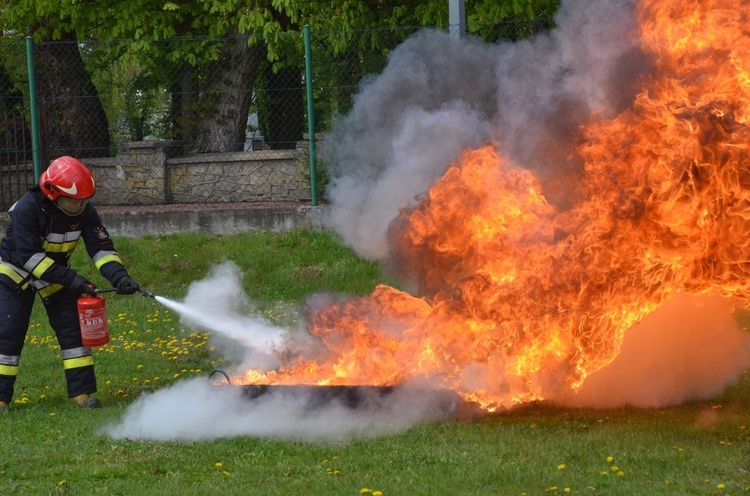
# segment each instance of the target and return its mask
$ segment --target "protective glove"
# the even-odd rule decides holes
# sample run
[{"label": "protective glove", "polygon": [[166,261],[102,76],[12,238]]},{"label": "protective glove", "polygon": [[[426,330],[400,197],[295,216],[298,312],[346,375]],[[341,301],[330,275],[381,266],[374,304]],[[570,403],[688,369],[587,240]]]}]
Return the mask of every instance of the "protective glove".
[{"label": "protective glove", "polygon": [[78,293],[87,294],[93,296],[97,295],[95,286],[90,282],[80,275],[75,275],[68,287],[71,291]]},{"label": "protective glove", "polygon": [[116,284],[117,294],[125,295],[129,295],[133,294],[141,288],[134,280],[128,276],[124,276],[119,279]]}]

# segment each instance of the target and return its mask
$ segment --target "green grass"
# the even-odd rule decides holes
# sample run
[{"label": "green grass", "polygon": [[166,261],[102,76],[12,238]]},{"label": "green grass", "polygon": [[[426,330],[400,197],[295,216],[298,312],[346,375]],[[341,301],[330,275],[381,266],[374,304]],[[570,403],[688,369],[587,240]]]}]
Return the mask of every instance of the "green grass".
[{"label": "green grass", "polygon": [[[206,334],[181,327],[177,317],[147,297],[106,296],[112,342],[95,350],[100,397],[107,407],[99,410],[82,410],[70,404],[65,394],[59,349],[37,302],[10,414],[0,416],[0,494],[141,495],[352,495],[381,493],[387,495],[488,495],[589,494],[626,495],[750,494],[750,372],[717,398],[670,408],[640,410],[627,408],[605,411],[562,409],[539,403],[471,422],[426,423],[395,435],[323,444],[256,439],[249,437],[190,443],[115,440],[97,433],[102,426],[118,420],[137,396],[187,378],[204,376],[225,363],[209,349]],[[261,233],[226,236],[179,235],[115,240],[134,278],[156,294],[180,299],[191,282],[204,278],[213,265],[230,259],[244,271],[244,288],[258,306],[256,311],[275,323],[295,319],[297,305],[317,290],[366,295],[380,282],[389,282],[374,264],[359,259],[327,232],[302,229],[287,234]],[[107,285],[91,269],[81,250],[73,264],[103,288]]]}]

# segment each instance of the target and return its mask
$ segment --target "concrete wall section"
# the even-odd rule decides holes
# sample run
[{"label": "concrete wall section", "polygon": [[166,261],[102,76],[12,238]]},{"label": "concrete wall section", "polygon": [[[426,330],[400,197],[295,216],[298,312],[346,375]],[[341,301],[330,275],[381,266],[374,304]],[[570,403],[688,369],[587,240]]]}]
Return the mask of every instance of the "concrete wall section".
[{"label": "concrete wall section", "polygon": [[100,216],[111,235],[136,238],[148,235],[161,235],[188,232],[222,235],[240,232],[269,231],[284,232],[300,226],[313,227],[325,227],[328,208],[317,206],[275,206],[257,206],[245,208],[207,208],[168,210],[148,210],[130,211],[119,209],[100,208]]}]

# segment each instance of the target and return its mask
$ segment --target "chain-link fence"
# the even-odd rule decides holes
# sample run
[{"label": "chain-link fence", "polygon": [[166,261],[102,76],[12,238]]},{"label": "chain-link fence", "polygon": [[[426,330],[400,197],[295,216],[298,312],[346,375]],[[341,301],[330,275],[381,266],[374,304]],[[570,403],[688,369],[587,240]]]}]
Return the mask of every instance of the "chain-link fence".
[{"label": "chain-link fence", "polygon": [[[7,209],[54,157],[72,154],[90,166],[98,182],[97,204],[124,205],[269,201],[307,201],[322,193],[326,183],[325,164],[317,161],[310,167],[308,113],[314,116],[316,148],[325,151],[325,137],[337,115],[347,114],[363,79],[382,71],[392,50],[422,27],[342,32],[311,32],[312,100],[308,106],[304,39],[301,32],[281,33],[275,51],[281,57],[270,63],[266,46],[248,43],[247,37],[150,40],[64,41],[36,43],[30,51],[22,42],[0,45],[0,141],[0,208]],[[474,31],[489,41],[524,38],[550,28],[549,18],[476,27]],[[32,130],[29,117],[35,108],[38,116],[39,160],[35,171],[32,154]],[[30,91],[27,56],[33,61],[35,95]],[[348,49],[334,53],[332,40],[343,40]],[[318,190],[312,193],[311,182]]]}]

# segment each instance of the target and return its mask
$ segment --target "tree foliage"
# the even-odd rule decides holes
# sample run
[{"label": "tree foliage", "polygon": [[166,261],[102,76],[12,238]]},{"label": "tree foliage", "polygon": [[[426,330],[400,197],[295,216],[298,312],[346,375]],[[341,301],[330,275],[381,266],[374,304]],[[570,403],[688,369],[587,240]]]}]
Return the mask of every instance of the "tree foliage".
[{"label": "tree foliage", "polygon": [[[70,78],[92,78],[99,90],[113,136],[125,128],[132,138],[141,139],[151,131],[171,129],[174,138],[199,140],[203,150],[226,149],[226,145],[208,142],[195,134],[210,128],[215,136],[220,125],[243,126],[242,115],[224,118],[240,110],[227,111],[220,123],[215,109],[248,106],[248,100],[238,95],[230,96],[231,102],[200,99],[209,85],[221,87],[225,95],[228,80],[253,86],[258,80],[270,85],[277,79],[272,74],[283,70],[289,76],[291,67],[301,76],[304,58],[300,32],[308,24],[318,37],[316,58],[329,61],[328,67],[319,67],[320,74],[333,78],[332,82],[354,83],[372,70],[359,63],[366,58],[386,61],[388,52],[422,25],[442,29],[448,26],[449,0],[327,0],[33,0],[0,0],[0,25],[6,38],[32,36],[36,42],[71,40],[86,41],[86,74],[70,74]],[[507,36],[505,32],[497,33],[496,26],[506,20],[552,17],[559,0],[466,0],[466,18],[468,31],[488,39]],[[247,59],[242,59],[224,43],[216,43],[216,39],[241,37],[248,46],[262,49],[248,50]],[[166,106],[170,100],[169,125],[146,119],[143,113]],[[216,68],[230,60],[233,65],[241,66],[242,74],[218,73]],[[346,110],[348,95],[327,110]],[[123,90],[124,96],[104,96],[105,90]],[[93,40],[123,40],[96,47]],[[202,119],[216,119],[214,125],[201,125]],[[289,105],[302,105],[300,94]],[[124,120],[116,114],[124,108],[127,116]],[[223,134],[237,136],[237,129]],[[265,74],[264,64],[268,64],[269,74]],[[198,97],[187,97],[193,90]],[[265,62],[257,57],[260,52]]]},{"label": "tree foliage", "polygon": [[[406,0],[395,2],[388,0],[181,0],[175,1],[153,0],[46,0],[0,0],[0,24],[6,33],[14,33],[18,36],[32,35],[36,41],[59,40],[65,33],[72,33],[76,38],[154,40],[182,37],[222,37],[235,33],[250,36],[250,43],[264,42],[268,47],[268,59],[277,60],[283,51],[284,39],[278,34],[289,30],[298,31],[307,23],[315,30],[329,32],[329,44],[334,52],[344,52],[352,41],[351,32],[356,30],[416,26],[445,27],[448,23],[448,1]],[[508,19],[551,16],[557,8],[558,0],[466,0],[466,18],[468,27],[495,24]],[[174,56],[189,55],[176,50]]]}]

